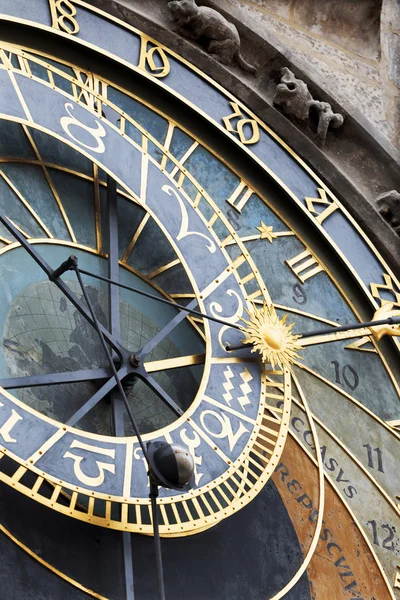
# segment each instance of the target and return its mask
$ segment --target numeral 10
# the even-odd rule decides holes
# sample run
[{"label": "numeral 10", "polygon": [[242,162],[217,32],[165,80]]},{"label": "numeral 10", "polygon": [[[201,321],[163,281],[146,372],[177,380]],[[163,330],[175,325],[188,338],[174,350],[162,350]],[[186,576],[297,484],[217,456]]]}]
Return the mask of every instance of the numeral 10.
[{"label": "numeral 10", "polygon": [[355,370],[352,366],[347,364],[341,369],[340,368],[339,362],[335,360],[330,362],[333,364],[335,369],[335,378],[336,382],[342,385],[342,379],[348,388],[349,387],[353,392],[358,386],[359,382],[359,376]]}]

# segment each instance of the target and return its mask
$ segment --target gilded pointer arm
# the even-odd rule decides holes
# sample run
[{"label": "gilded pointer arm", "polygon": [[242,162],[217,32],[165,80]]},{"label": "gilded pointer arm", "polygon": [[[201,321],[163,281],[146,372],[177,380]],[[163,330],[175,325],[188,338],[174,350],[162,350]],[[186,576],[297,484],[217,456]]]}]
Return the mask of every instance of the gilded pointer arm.
[{"label": "gilded pointer arm", "polygon": [[304,347],[314,345],[321,344],[343,340],[348,339],[369,336],[372,334],[371,330],[367,327],[363,327],[359,329],[350,329],[346,331],[336,331],[334,329],[328,333],[325,331],[322,332],[311,336],[307,336],[301,335],[298,340],[298,346]]},{"label": "gilded pointer arm", "polygon": [[305,346],[348,339],[373,335],[378,340],[385,335],[394,336],[400,336],[400,311],[393,310],[393,303],[388,303],[381,306],[375,313],[371,321],[368,322],[342,326],[328,330],[309,332],[310,333],[299,334],[298,345]]},{"label": "gilded pointer arm", "polygon": [[287,314],[281,320],[277,316],[273,306],[264,305],[262,309],[249,314],[250,320],[243,320],[247,327],[241,327],[246,336],[244,343],[238,346],[226,346],[228,352],[247,348],[252,345],[252,352],[259,351],[262,356],[262,360],[270,362],[275,360],[277,364],[290,364],[297,355],[297,351],[307,346],[372,335],[376,340],[380,340],[384,335],[393,336],[400,336],[400,310],[393,310],[394,304],[387,302],[376,311],[371,321],[367,322],[333,327],[327,330],[319,330],[297,334],[292,332],[293,324],[286,325]]}]

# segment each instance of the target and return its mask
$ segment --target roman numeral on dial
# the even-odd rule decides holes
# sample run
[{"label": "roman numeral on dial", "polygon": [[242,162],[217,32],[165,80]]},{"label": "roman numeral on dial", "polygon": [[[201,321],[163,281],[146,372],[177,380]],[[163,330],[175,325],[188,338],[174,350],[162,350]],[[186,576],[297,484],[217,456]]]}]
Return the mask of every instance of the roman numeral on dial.
[{"label": "roman numeral on dial", "polygon": [[247,203],[253,193],[253,191],[242,181],[236,188],[229,198],[225,201],[228,202],[237,212],[241,213],[243,209]]},{"label": "roman numeral on dial", "polygon": [[324,268],[318,263],[317,259],[313,256],[309,250],[305,250],[297,255],[291,259],[285,261],[286,263],[299,280],[303,283],[307,280],[311,278],[324,270]]}]

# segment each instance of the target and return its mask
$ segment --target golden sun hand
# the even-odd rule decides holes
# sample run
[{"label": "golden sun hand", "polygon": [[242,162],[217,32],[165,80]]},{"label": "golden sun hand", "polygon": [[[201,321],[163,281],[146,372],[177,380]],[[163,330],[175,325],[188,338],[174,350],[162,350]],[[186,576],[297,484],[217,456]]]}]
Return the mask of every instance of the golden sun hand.
[{"label": "golden sun hand", "polygon": [[287,314],[281,320],[276,313],[275,308],[264,303],[263,307],[257,309],[253,303],[253,311],[246,311],[251,319],[241,319],[245,324],[242,329],[246,336],[242,343],[253,345],[252,352],[259,351],[263,362],[271,363],[272,369],[276,365],[280,367],[286,367],[291,368],[291,364],[300,357],[296,352],[302,347],[296,343],[300,336],[296,335],[291,332],[294,324],[286,324]]}]

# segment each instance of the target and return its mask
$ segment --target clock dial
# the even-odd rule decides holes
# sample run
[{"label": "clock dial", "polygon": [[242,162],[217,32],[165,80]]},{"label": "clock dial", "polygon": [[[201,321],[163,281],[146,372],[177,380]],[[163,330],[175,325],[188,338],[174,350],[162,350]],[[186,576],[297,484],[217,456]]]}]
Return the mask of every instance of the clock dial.
[{"label": "clock dial", "polygon": [[[21,214],[10,214],[11,224],[1,256],[4,269],[12,270],[8,291],[11,303],[4,307],[5,335],[3,367],[3,388],[21,390],[16,397],[4,391],[2,435],[7,454],[24,465],[11,477],[21,490],[68,515],[121,529],[151,532],[149,513],[146,465],[137,442],[129,437],[98,436],[110,432],[110,411],[104,399],[114,386],[94,334],[78,306],[51,282],[44,282],[43,262],[63,261],[67,247],[73,247],[82,269],[102,276],[111,260],[111,231],[105,235],[111,215],[105,196],[109,193],[110,179],[104,180],[102,168],[85,158],[79,169],[75,150],[60,150],[60,142],[43,134],[55,127],[71,145],[77,145],[87,153],[116,156],[118,144],[127,145],[128,154],[141,173],[132,175],[132,161],[127,161],[128,186],[119,178],[120,193],[117,197],[119,278],[123,284],[182,301],[225,323],[201,320],[185,322],[185,312],[177,321],[171,305],[165,310],[143,298],[135,303],[124,291],[119,302],[121,339],[113,337],[126,353],[138,353],[144,363],[141,371],[121,364],[121,377],[132,375],[125,384],[133,388],[129,398],[146,438],[184,443],[196,457],[196,488],[189,497],[162,491],[161,508],[163,533],[173,534],[209,526],[245,505],[264,485],[276,465],[283,448],[289,422],[291,396],[289,370],[268,369],[246,351],[232,358],[226,351],[227,336],[240,341],[240,332],[233,328],[255,297],[269,298],[267,288],[243,242],[238,241],[236,257],[228,253],[222,242],[236,231],[193,175],[170,154],[167,158],[176,165],[168,169],[160,142],[136,122],[136,135],[127,128],[117,130],[112,121],[121,123],[126,113],[109,101],[102,106],[105,117],[87,111],[87,100],[78,104],[56,91],[60,113],[52,125],[22,124],[25,144],[41,164],[28,163],[28,170],[34,170],[41,203],[36,210],[27,198],[33,194],[22,174],[25,166],[12,159],[4,163],[4,211],[19,198]],[[113,301],[105,286],[88,285],[102,325],[107,326],[107,310]],[[267,375],[274,375],[284,404],[273,416],[269,412]],[[30,115],[37,109],[28,106],[33,90],[22,92],[22,87],[33,83],[46,99],[49,89],[40,78],[23,76],[19,85]],[[25,249],[9,240],[10,235],[26,237],[36,253],[36,266]],[[43,478],[56,486],[50,499],[41,495]],[[181,159],[184,164],[199,146],[193,140]],[[80,289],[67,276],[64,280],[74,296]],[[26,468],[37,476],[26,485],[22,479]],[[120,520],[115,517],[111,502],[122,505]],[[45,159],[59,155],[61,166]],[[48,384],[61,384],[56,395]],[[169,373],[179,368],[175,384]],[[36,117],[47,120],[46,111]],[[51,210],[55,224],[50,230]],[[29,270],[28,278],[17,274]],[[151,375],[161,371],[158,381]],[[120,163],[114,166],[122,174]],[[149,109],[143,118],[149,120]],[[140,146],[135,140],[140,133]]]},{"label": "clock dial", "polygon": [[[0,227],[0,264],[6,299],[0,307],[4,343],[0,356],[0,434],[3,458],[0,462],[0,480],[48,507],[79,520],[119,530],[152,534],[146,462],[127,417],[111,418],[118,401],[112,375],[93,327],[86,317],[81,287],[70,271],[63,275],[64,290],[47,277],[45,263],[56,269],[72,252],[85,272],[113,278],[154,298],[123,289],[111,291],[106,281],[85,275],[85,285],[111,347],[123,357],[117,364],[133,412],[146,441],[159,440],[186,445],[195,461],[195,486],[188,495],[163,490],[158,501],[162,536],[175,537],[206,531],[245,507],[273,496],[277,514],[301,548],[299,560],[288,563],[268,593],[271,600],[307,592],[304,578],[309,577],[314,598],[326,598],[328,579],[336,597],[352,592],[359,597],[393,598],[400,558],[398,486],[395,474],[399,455],[399,434],[392,425],[399,421],[398,340],[376,341],[372,335],[304,347],[294,361],[289,353],[273,353],[274,362],[264,363],[251,347],[228,351],[242,342],[241,321],[264,306],[276,311],[279,336],[293,349],[282,320],[286,314],[293,333],[316,331],[361,320],[389,301],[400,307],[400,294],[394,277],[345,210],[299,160],[295,162],[288,152],[278,156],[276,137],[215,87],[203,107],[205,93],[196,101],[186,89],[186,98],[222,131],[266,169],[270,179],[259,184],[250,170],[234,168],[215,150],[156,107],[97,74],[30,49],[1,44],[0,212],[9,220]],[[141,37],[141,61],[133,67],[180,95],[179,73],[186,69],[153,42]],[[58,32],[84,40],[88,34],[76,24],[88,7],[77,1],[78,11],[64,25],[53,2],[52,23]],[[36,254],[35,262],[18,240],[27,240]],[[129,355],[139,355],[140,365],[130,362]],[[183,306],[203,314],[186,314]]]}]

